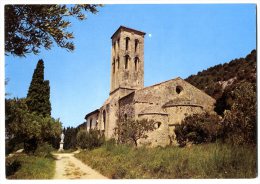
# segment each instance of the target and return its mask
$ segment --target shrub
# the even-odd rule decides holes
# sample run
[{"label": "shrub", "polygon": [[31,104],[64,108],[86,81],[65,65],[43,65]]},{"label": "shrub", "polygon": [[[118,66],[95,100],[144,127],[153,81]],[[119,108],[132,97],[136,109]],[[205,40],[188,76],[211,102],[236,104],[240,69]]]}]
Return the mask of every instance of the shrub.
[{"label": "shrub", "polygon": [[88,130],[82,129],[81,128],[77,134],[76,141],[77,139],[77,144],[80,148],[85,149],[92,149],[101,146],[104,142],[104,137],[103,133],[100,132],[102,131],[96,130],[92,130],[94,129],[89,130],[89,132],[86,131]]},{"label": "shrub", "polygon": [[54,149],[52,146],[45,142],[46,143],[41,144],[40,146],[39,144],[36,150],[35,153],[36,156],[45,157],[52,157],[51,152],[55,150]]},{"label": "shrub", "polygon": [[202,114],[196,114],[189,116],[188,116],[182,121],[181,125],[177,126],[175,130],[176,138],[180,146],[185,146],[187,142],[191,142],[195,144],[205,143],[209,142],[213,142],[217,140],[216,139],[221,137],[222,133],[222,125],[219,116],[214,114],[204,113]]},{"label": "shrub", "polygon": [[256,109],[256,93],[254,89],[255,88],[253,84],[245,82],[237,86],[233,92],[234,102],[231,107],[231,110],[225,111],[224,116],[224,136],[227,141],[233,144],[239,145],[244,144],[251,144],[256,145],[256,141],[257,133],[256,128],[257,124]]}]

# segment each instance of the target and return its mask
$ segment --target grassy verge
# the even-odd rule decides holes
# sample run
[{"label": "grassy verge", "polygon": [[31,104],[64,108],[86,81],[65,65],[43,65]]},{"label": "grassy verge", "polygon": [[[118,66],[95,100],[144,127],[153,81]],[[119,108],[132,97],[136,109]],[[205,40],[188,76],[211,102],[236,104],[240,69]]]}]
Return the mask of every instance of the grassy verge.
[{"label": "grassy verge", "polygon": [[6,160],[6,175],[7,179],[50,179],[54,176],[55,170],[55,162],[54,158],[50,157],[35,156],[31,156],[24,154],[21,154],[17,155],[12,156],[14,157],[8,158]]},{"label": "grassy verge", "polygon": [[191,178],[255,178],[257,173],[256,169],[257,159],[257,154],[256,149],[248,146],[232,147],[234,146],[219,144],[195,145],[191,147],[180,148],[178,147],[154,148],[139,148],[137,149],[122,145],[114,146],[116,145],[108,144],[91,151],[83,151],[75,155],[78,158],[107,177],[112,178]]}]

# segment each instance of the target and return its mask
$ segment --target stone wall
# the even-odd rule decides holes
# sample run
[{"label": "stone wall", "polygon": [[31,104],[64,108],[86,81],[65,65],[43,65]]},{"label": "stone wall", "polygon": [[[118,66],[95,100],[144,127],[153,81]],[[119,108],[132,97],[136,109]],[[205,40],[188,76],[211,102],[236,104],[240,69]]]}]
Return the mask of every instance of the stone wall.
[{"label": "stone wall", "polygon": [[166,146],[170,144],[169,133],[169,129],[167,121],[168,119],[168,115],[164,114],[151,114],[147,113],[149,114],[144,114],[140,115],[138,119],[142,119],[153,120],[156,122],[155,127],[156,125],[156,129],[154,131],[147,133],[147,136],[149,136],[145,139],[140,139],[138,142],[139,145],[147,145],[152,147],[159,146]]}]

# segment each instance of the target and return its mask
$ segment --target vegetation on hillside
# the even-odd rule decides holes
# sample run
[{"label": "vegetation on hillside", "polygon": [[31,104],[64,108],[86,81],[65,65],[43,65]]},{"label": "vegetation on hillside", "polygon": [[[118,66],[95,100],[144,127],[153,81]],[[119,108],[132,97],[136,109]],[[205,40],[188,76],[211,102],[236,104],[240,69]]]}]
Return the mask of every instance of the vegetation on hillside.
[{"label": "vegetation on hillside", "polygon": [[193,139],[206,138],[205,131],[201,131],[201,125],[205,126],[205,119],[210,124],[211,122],[211,129],[216,126],[221,125],[217,132],[211,132],[212,136],[216,133],[221,140],[233,144],[250,144],[254,146],[256,145],[257,134],[256,129],[257,125],[256,92],[256,51],[254,50],[245,58],[235,59],[228,63],[212,67],[186,79],[188,81],[197,87],[203,90],[216,99],[215,110],[218,114],[222,116],[218,121],[211,115],[209,119],[208,119],[202,115],[194,115],[186,117],[181,124],[176,130],[178,142],[183,142],[188,140],[194,143],[197,143]]},{"label": "vegetation on hillside", "polygon": [[217,99],[221,97],[226,87],[244,81],[256,84],[256,50],[252,50],[250,54],[249,54],[244,58],[235,59],[229,62],[230,63],[219,64],[197,73],[197,75],[192,75],[190,76],[186,79],[185,80],[198,88],[204,91],[209,95]]},{"label": "vegetation on hillside", "polygon": [[93,150],[83,151],[75,156],[93,168],[97,170],[102,174],[110,178],[118,179],[127,178],[137,179],[148,178],[197,178],[255,178],[256,176],[257,153],[255,148],[245,145],[240,147],[223,144],[205,144],[189,147],[180,148],[178,147],[169,147],[163,148],[159,147],[155,148],[147,148],[143,147],[137,148],[124,145],[116,145],[110,142],[109,142],[101,147]]}]

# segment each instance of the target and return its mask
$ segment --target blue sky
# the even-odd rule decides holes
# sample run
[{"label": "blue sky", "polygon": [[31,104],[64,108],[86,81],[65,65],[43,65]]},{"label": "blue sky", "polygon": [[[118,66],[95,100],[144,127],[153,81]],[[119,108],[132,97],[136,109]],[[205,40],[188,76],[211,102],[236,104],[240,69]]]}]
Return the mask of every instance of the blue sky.
[{"label": "blue sky", "polygon": [[236,58],[244,57],[256,48],[256,6],[253,4],[191,5],[177,5],[106,5],[100,9],[97,15],[88,14],[88,19],[84,21],[79,21],[72,19],[72,25],[69,29],[74,32],[75,39],[76,51],[70,52],[55,46],[49,51],[42,49],[40,54],[36,55],[31,54],[24,58],[9,56],[5,57],[5,76],[10,79],[5,91],[11,94],[8,98],[19,97],[25,97],[32,77],[33,72],[39,59],[43,59],[45,64],[45,79],[50,81],[51,93],[52,115],[55,118],[59,118],[65,127],[70,126],[76,126],[84,122],[84,118],[87,113],[99,108],[108,97],[110,88],[110,64],[111,36],[121,24],[125,26],[146,32],[145,41],[145,55],[144,82],[146,86],[174,78],[179,76],[184,79],[190,75],[202,70],[220,63],[224,63]]}]

